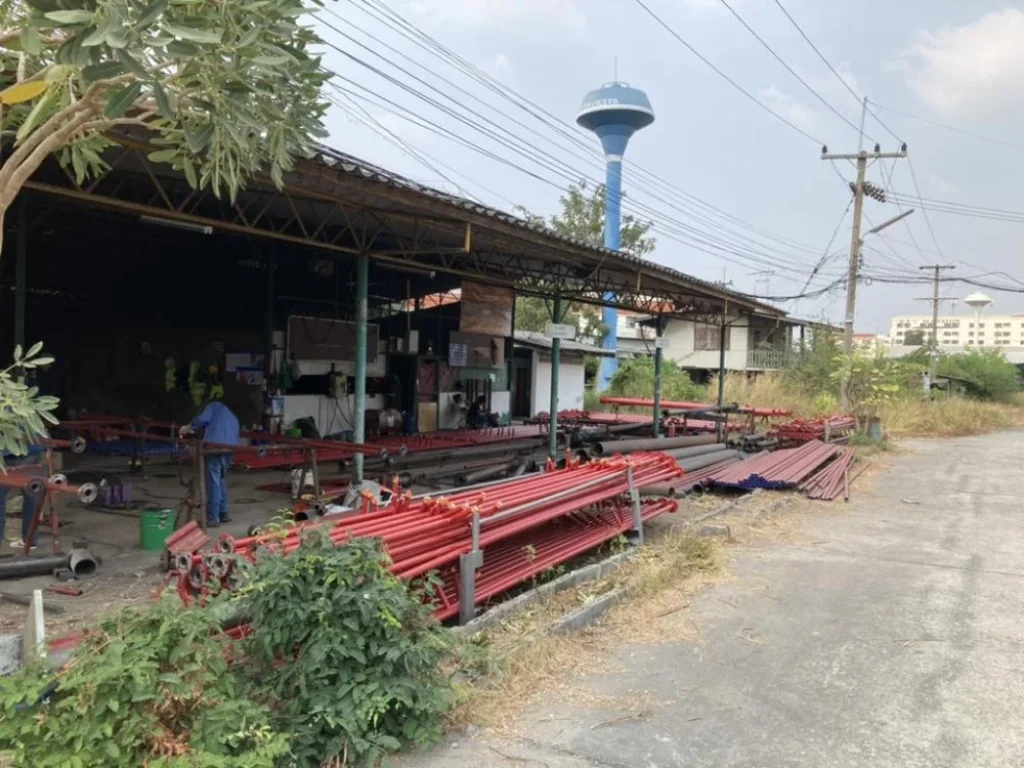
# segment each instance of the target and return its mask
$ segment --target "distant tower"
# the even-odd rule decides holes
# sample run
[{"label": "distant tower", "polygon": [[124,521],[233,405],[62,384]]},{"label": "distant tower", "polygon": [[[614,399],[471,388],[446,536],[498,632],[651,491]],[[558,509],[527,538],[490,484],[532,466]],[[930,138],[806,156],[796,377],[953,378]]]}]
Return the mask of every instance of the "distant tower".
[{"label": "distant tower", "polygon": [[[586,94],[576,119],[580,126],[596,133],[600,139],[606,158],[606,178],[604,232],[604,247],[618,252],[620,245],[622,178],[622,160],[628,141],[635,132],[653,123],[655,116],[648,98],[644,92],[620,82],[612,82]],[[602,323],[610,329],[602,344],[614,353],[616,347],[617,311],[606,307],[602,309]],[[618,366],[615,356],[601,360],[598,384],[598,391],[605,391]],[[606,294],[605,299],[614,298],[613,294]]]},{"label": "distant tower", "polygon": [[975,320],[974,325],[976,346],[980,346],[981,340],[980,321],[983,309],[991,305],[994,301],[988,296],[980,292],[976,292],[969,295],[964,299],[964,303],[970,306],[974,309]]}]

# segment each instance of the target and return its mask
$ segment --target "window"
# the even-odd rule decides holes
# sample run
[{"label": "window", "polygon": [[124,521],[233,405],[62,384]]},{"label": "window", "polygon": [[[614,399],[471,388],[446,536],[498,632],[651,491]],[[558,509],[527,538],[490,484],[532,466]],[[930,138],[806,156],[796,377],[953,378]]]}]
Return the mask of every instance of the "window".
[{"label": "window", "polygon": [[[721,328],[716,326],[701,324],[695,324],[694,328],[695,338],[694,349],[700,351],[706,351],[710,350],[717,351],[720,349],[719,343]],[[731,333],[731,327],[725,327],[725,350],[728,351],[730,347]]]}]

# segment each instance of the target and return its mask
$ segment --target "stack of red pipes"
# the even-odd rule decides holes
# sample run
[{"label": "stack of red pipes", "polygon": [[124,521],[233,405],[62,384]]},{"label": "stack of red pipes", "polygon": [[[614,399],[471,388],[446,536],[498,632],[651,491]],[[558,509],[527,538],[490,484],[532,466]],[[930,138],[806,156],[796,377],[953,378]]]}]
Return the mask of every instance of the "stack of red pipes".
[{"label": "stack of red pipes", "polygon": [[731,465],[708,478],[708,483],[713,486],[745,489],[749,490],[757,488],[775,489],[790,488],[798,485],[835,458],[842,449],[838,446],[814,440],[800,447],[760,454],[749,460]]},{"label": "stack of red pipes", "polygon": [[854,453],[850,450],[841,450],[834,461],[800,484],[799,489],[805,492],[808,498],[832,501],[842,493],[848,501],[849,495],[849,470],[854,460]]},{"label": "stack of red pipes", "polygon": [[[219,552],[180,557],[175,560],[179,592],[187,602],[218,583],[229,590],[238,585],[233,565],[239,559],[254,560],[258,550],[286,554],[299,547],[301,531],[320,526],[338,546],[355,537],[378,538],[392,561],[391,572],[405,581],[436,571],[442,582],[437,594],[439,605],[435,615],[442,619],[459,614],[458,573],[459,556],[472,551],[471,520],[478,514],[481,523],[479,541],[484,557],[476,578],[475,605],[632,529],[632,511],[628,497],[630,469],[634,488],[667,481],[683,474],[672,458],[660,453],[635,453],[625,458],[619,456],[497,483],[444,496],[396,495],[388,505],[376,506],[368,495],[360,512],[328,518],[285,531],[236,539],[223,535],[217,542]],[[666,499],[642,501],[641,516],[645,520],[677,509],[676,502]]]},{"label": "stack of red pipes", "polygon": [[807,420],[797,419],[773,426],[769,432],[770,436],[774,437],[785,443],[803,443],[813,440],[821,440],[826,441],[839,437],[848,435],[856,429],[856,419],[851,416],[832,416]]}]

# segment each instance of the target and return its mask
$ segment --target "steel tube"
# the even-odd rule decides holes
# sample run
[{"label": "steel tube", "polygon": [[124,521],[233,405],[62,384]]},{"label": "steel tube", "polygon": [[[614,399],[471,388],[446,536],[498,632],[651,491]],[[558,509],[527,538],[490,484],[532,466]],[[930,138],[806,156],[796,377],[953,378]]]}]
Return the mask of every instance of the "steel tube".
[{"label": "steel tube", "polygon": [[678,462],[679,467],[687,472],[697,470],[723,461],[732,458],[740,458],[741,452],[734,450],[721,450],[716,452],[690,458],[684,459]]},{"label": "steel tube", "polygon": [[639,451],[657,451],[717,443],[716,435],[689,435],[670,438],[645,438],[615,441],[601,441],[593,444],[592,449],[595,455],[601,456],[616,453],[629,453]]},{"label": "steel tube", "polygon": [[[356,274],[356,309],[354,391],[354,442],[360,447],[365,441],[367,332],[368,312],[368,286],[369,254],[364,248],[357,257]],[[364,456],[360,448],[353,458],[353,469],[354,485],[360,488],[364,479]]]}]

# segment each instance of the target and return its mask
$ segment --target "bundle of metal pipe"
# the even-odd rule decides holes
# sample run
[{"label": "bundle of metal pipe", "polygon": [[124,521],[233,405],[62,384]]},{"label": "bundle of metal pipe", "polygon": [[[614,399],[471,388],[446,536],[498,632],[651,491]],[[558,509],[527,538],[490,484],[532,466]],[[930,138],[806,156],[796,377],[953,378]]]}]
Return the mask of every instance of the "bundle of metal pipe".
[{"label": "bundle of metal pipe", "polygon": [[843,492],[845,500],[849,500],[849,472],[854,460],[854,453],[850,450],[840,450],[835,460],[810,477],[798,486],[799,490],[805,492],[808,498],[832,501]]},{"label": "bundle of metal pipe", "polygon": [[[646,408],[654,408],[654,399],[612,396],[603,396],[599,399],[602,404]],[[673,401],[661,400],[660,409],[667,410],[712,411],[718,409],[715,404],[680,401]],[[790,416],[792,411],[784,409],[768,408],[745,406],[739,406],[733,410],[741,413],[764,418]]]},{"label": "bundle of metal pipe", "polygon": [[[317,526],[338,546],[355,537],[378,538],[392,561],[392,572],[402,579],[412,579],[437,570],[446,584],[439,596],[450,595],[455,588],[459,557],[472,551],[484,551],[484,564],[480,571],[480,585],[491,585],[474,593],[474,605],[494,593],[531,578],[537,571],[537,560],[512,557],[516,548],[543,546],[545,563],[558,564],[631,528],[634,511],[628,498],[629,489],[673,479],[682,473],[670,456],[638,453],[626,458],[618,457],[460,490],[447,495],[412,496],[398,493],[388,504],[379,506],[365,497],[362,512],[323,518],[287,531],[237,539],[223,535],[218,541],[218,553],[199,553],[177,564],[178,591],[187,600],[201,594],[214,579],[230,590],[238,585],[233,565],[239,558],[254,560],[257,550],[287,554],[299,547],[301,532]],[[637,510],[642,518],[675,510],[674,502],[644,502]],[[459,611],[449,601],[438,610],[441,617]]]},{"label": "bundle of metal pipe", "polygon": [[849,436],[856,428],[856,419],[852,416],[834,416],[826,418],[820,418],[807,420],[797,419],[773,426],[770,432],[771,435],[786,443],[803,443],[815,439],[830,442],[833,438]]},{"label": "bundle of metal pipe", "polygon": [[708,446],[711,450],[703,454],[677,459],[678,465],[684,472],[682,477],[645,487],[641,489],[642,495],[672,497],[681,496],[707,480],[710,476],[734,463],[742,460],[742,454],[738,451],[725,449],[719,444]]},{"label": "bundle of metal pipe", "polygon": [[601,456],[619,453],[624,454],[636,451],[662,451],[680,448],[713,444],[717,442],[717,438],[713,435],[689,435],[680,437],[646,438],[625,440],[601,441],[594,443],[590,448],[592,455]]},{"label": "bundle of metal pipe", "polygon": [[761,488],[774,489],[787,488],[796,486],[834,458],[841,449],[837,446],[814,440],[800,447],[761,454],[742,463],[725,468],[708,479],[709,484],[714,486],[747,489]]}]

